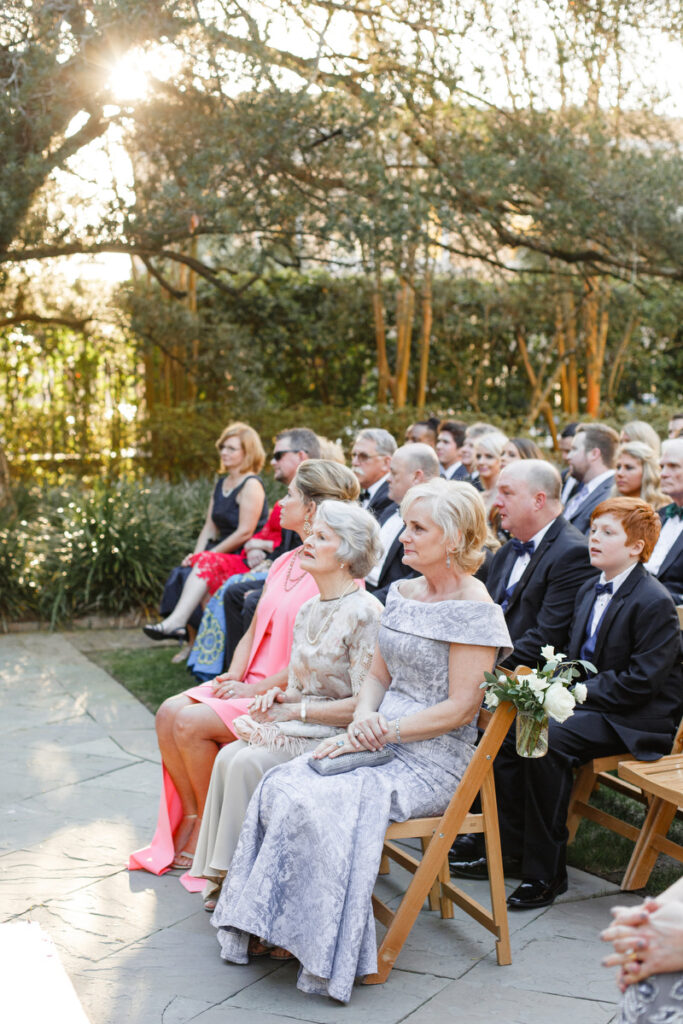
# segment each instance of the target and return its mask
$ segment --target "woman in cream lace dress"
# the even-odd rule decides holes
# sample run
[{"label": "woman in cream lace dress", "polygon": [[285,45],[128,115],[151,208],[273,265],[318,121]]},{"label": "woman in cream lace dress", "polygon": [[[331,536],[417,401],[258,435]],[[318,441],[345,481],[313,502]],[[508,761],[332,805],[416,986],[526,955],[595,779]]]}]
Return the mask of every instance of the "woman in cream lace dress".
[{"label": "woman in cream lace dress", "polygon": [[354,577],[365,577],[379,556],[379,529],[373,516],[360,508],[327,500],[320,505],[310,534],[303,546],[299,565],[313,576],[321,593],[304,604],[296,616],[287,689],[273,688],[255,699],[248,713],[233,723],[241,739],[223,748],[214,764],[191,875],[209,879],[203,898],[207,911],[214,908],[221,882],[230,865],[250,798],[265,771],[306,751],[312,751],[322,738],[342,734],[352,717],[360,684],[369,668],[375,646],[382,604],[354,583]]}]

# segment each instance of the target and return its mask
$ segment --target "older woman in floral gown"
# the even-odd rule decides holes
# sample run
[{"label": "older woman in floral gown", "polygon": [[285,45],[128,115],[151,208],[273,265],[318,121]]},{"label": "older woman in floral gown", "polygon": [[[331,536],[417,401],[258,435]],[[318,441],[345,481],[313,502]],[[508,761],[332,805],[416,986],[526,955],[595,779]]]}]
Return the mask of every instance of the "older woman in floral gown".
[{"label": "older woman in floral gown", "polygon": [[315,773],[306,754],[269,771],[249,804],[242,833],[212,921],[217,929],[223,959],[245,964],[250,954],[264,952],[268,943],[292,953],[301,963],[297,987],[306,992],[325,994],[344,1002],[349,1001],[355,978],[376,972],[377,952],[371,898],[388,822],[443,812],[473,753],[483,674],[512,649],[502,613],[473,574],[483,558],[480,552],[486,537],[486,517],[482,499],[471,485],[437,480],[411,489],[403,500],[405,562],[423,575],[393,585],[381,620],[378,646],[345,737],[324,739],[313,756],[321,759],[363,749],[374,750],[389,746],[395,757],[379,767],[364,766],[330,778]]}]

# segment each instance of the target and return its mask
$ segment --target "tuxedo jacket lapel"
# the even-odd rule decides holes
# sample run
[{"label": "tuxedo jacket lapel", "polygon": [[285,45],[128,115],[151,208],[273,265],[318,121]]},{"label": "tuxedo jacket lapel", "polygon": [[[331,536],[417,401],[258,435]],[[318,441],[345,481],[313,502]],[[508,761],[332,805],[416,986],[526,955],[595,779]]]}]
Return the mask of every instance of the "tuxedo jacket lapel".
[{"label": "tuxedo jacket lapel", "polygon": [[505,555],[498,582],[496,593],[491,595],[493,599],[496,603],[501,604],[504,598],[508,579],[513,565],[517,557],[511,544]]},{"label": "tuxedo jacket lapel", "polygon": [[570,661],[578,658],[581,650],[586,633],[589,617],[592,611],[595,599],[595,591],[593,586],[585,594],[575,612],[573,627],[571,634],[568,655]]},{"label": "tuxedo jacket lapel", "polygon": [[598,659],[603,644],[612,622],[641,577],[646,571],[639,562],[609,602],[598,628],[596,639],[595,658]]},{"label": "tuxedo jacket lapel", "polygon": [[[596,507],[602,500],[608,496],[612,487],[614,476],[600,483],[593,491],[586,495],[580,505],[574,511],[570,520],[572,523],[582,515],[587,505],[592,503],[592,507]],[[572,495],[566,501],[571,501]]]},{"label": "tuxedo jacket lapel", "polygon": [[[549,546],[553,543],[559,532],[559,519],[556,519],[545,534],[530,559],[512,594],[507,607],[507,611],[512,607],[521,596],[527,583],[533,574],[536,566]],[[508,564],[503,589],[504,596],[505,586],[514,561],[517,557],[511,547],[513,557]]]},{"label": "tuxedo jacket lapel", "polygon": [[378,579],[377,588],[382,587],[388,570],[396,556],[400,544],[399,537],[403,531],[401,530],[392,543],[389,548],[384,559]]},{"label": "tuxedo jacket lapel", "polygon": [[657,578],[670,567],[683,550],[683,532],[681,532],[675,541],[665,558],[657,574]]}]

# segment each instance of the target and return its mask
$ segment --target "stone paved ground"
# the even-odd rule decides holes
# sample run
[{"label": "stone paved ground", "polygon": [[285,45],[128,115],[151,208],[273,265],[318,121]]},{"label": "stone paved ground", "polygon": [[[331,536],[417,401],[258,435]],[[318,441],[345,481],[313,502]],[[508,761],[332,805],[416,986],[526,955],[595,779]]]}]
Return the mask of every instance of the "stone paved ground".
[{"label": "stone paved ground", "polygon": [[[293,1021],[432,1024],[433,1020],[488,1024],[607,1024],[615,1019],[617,991],[611,974],[599,966],[604,950],[596,937],[616,902],[637,902],[599,879],[571,870],[570,892],[550,909],[511,915],[513,964],[502,969],[496,964],[492,937],[461,915],[448,922],[424,910],[386,985],[357,989],[349,1006],[296,992],[294,967],[261,960],[245,968],[221,963],[212,929],[197,895],[188,895],[171,874],[160,878],[124,869],[127,854],[152,835],[161,775],[151,713],[78,649],[117,645],[115,634],[70,636],[35,633],[0,637],[0,766],[3,781],[0,808],[4,824],[0,837],[0,904],[4,936],[29,934],[16,923],[35,922],[54,943],[91,1024],[282,1024]],[[392,877],[379,883],[385,898],[396,903],[401,873],[394,867]],[[28,1010],[6,1024],[38,1024]],[[471,883],[471,890],[484,902],[486,883]],[[42,974],[37,966],[32,975],[38,987]],[[68,1013],[51,1018],[71,1024]]]}]

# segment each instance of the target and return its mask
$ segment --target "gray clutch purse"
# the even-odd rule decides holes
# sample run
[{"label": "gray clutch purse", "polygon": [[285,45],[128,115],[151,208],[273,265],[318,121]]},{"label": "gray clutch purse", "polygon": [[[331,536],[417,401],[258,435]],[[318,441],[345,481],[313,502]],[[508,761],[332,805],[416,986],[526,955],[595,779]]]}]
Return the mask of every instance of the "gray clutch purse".
[{"label": "gray clutch purse", "polygon": [[395,753],[390,749],[386,747],[377,751],[370,751],[366,750],[343,754],[334,758],[326,757],[321,759],[309,758],[308,762],[312,769],[322,776],[330,776],[347,772],[363,766],[378,766],[389,762],[394,759]]}]

